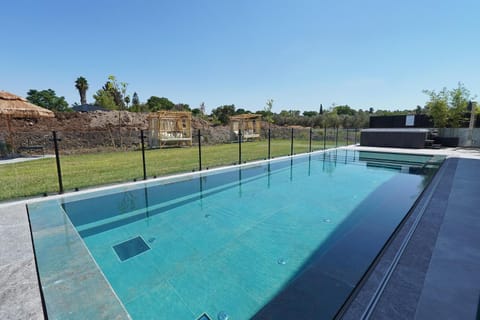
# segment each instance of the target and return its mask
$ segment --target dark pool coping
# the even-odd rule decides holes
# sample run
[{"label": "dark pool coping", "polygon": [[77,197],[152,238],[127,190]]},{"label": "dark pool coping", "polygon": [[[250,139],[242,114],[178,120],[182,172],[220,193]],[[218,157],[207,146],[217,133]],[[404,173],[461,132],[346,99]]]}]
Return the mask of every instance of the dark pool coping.
[{"label": "dark pool coping", "polygon": [[390,242],[360,286],[337,318],[346,319],[477,319],[480,290],[480,222],[480,198],[477,194],[480,189],[480,160],[453,158],[448,158],[402,226]]}]

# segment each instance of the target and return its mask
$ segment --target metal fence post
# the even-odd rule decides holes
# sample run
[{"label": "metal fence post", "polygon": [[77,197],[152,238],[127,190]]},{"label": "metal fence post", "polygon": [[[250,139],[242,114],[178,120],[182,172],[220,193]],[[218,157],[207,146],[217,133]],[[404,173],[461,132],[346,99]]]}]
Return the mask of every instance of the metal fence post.
[{"label": "metal fence post", "polygon": [[143,179],[146,180],[147,180],[146,168],[145,153],[144,135],[144,131],[142,129],[141,131],[141,137],[140,135],[141,141],[142,154],[143,172]]},{"label": "metal fence post", "polygon": [[327,149],[326,148],[326,140],[327,130],[326,125],[325,123],[324,130],[324,135],[323,139],[324,137],[323,141],[324,139],[323,143],[324,141],[323,146],[323,150]]},{"label": "metal fence post", "polygon": [[310,126],[309,137],[309,151],[311,154],[312,150],[312,129]]},{"label": "metal fence post", "polygon": [[355,128],[354,131],[354,145],[358,144],[357,143],[357,128]]},{"label": "metal fence post", "polygon": [[293,156],[293,144],[294,134],[294,130],[295,129],[291,128],[291,142],[290,155]]},{"label": "metal fence post", "polygon": [[242,152],[241,148],[242,140],[242,133],[240,128],[239,130],[238,137],[239,153],[239,164],[243,163],[242,162]]},{"label": "metal fence post", "polygon": [[269,127],[268,132],[268,159],[272,158],[271,157],[271,130]]},{"label": "metal fence post", "polygon": [[52,131],[53,137],[54,146],[55,152],[56,163],[58,179],[59,187],[59,193],[62,194],[64,193],[62,178],[61,167],[59,153],[58,145],[58,141],[61,141],[61,139],[58,139],[56,133],[56,131]]},{"label": "metal fence post", "polygon": [[336,126],[336,130],[335,141],[335,146],[337,149],[338,145],[338,126]]},{"label": "metal fence post", "polygon": [[348,128],[344,129],[346,130],[346,145],[348,146],[349,137],[348,133],[349,135],[349,129]]},{"label": "metal fence post", "polygon": [[199,128],[198,130],[198,147],[199,163],[199,169],[201,172],[202,168],[202,160],[201,143],[201,133]]}]

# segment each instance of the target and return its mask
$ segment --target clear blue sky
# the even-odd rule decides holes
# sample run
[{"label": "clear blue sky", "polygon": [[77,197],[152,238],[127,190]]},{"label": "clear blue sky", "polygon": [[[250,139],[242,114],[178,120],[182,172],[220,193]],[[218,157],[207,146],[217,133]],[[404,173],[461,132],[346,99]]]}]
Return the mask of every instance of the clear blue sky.
[{"label": "clear blue sky", "polygon": [[143,102],[153,95],[166,97],[176,103],[187,103],[193,108],[205,101],[208,111],[225,103],[256,111],[264,108],[267,99],[274,99],[274,112],[284,109],[317,110],[321,102],[327,108],[333,103],[350,105],[355,108],[396,109],[414,108],[426,102],[422,89],[454,88],[460,80],[474,94],[480,94],[480,0],[397,1],[383,0],[368,1],[314,0],[310,1],[254,0],[231,1],[227,0],[124,1],[102,0],[69,1],[63,0],[16,0],[2,2],[0,65],[0,89],[24,96],[29,89],[53,89],[71,104],[80,100],[73,83],[78,76],[84,76],[89,82],[88,101],[93,102],[92,96],[113,73],[119,81],[127,82],[130,95],[136,91]]}]

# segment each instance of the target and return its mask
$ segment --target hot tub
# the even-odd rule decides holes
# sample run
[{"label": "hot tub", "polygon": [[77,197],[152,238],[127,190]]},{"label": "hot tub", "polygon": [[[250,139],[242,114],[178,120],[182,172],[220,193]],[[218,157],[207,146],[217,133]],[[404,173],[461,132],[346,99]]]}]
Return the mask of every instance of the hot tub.
[{"label": "hot tub", "polygon": [[361,130],[360,145],[362,146],[385,147],[412,148],[424,148],[426,140],[427,140],[429,131],[428,129],[408,128],[409,129],[401,128],[380,128],[378,129],[365,129]]}]

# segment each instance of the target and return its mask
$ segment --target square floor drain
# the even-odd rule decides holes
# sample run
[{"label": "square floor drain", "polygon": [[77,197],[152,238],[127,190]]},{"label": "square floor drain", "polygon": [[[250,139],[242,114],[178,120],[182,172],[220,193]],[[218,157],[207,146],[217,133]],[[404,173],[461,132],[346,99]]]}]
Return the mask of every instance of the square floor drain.
[{"label": "square floor drain", "polygon": [[137,237],[113,246],[113,248],[121,261],[124,261],[137,255],[150,249],[150,248],[140,236]]}]

